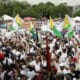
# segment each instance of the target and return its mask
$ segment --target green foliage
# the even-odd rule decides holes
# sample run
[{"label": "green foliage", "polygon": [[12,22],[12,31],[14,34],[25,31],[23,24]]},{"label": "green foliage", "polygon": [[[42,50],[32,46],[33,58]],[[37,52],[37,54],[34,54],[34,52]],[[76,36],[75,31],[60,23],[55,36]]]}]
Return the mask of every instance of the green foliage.
[{"label": "green foliage", "polygon": [[80,11],[79,11],[75,13],[74,16],[80,16]]},{"label": "green foliage", "polygon": [[3,14],[7,14],[14,17],[15,16],[17,15],[15,14],[20,14],[21,17],[25,17],[29,16],[37,18],[45,17],[49,18],[50,16],[54,18],[61,17],[63,18],[65,14],[71,14],[70,11],[71,11],[69,7],[65,4],[61,4],[57,6],[56,6],[52,3],[49,2],[45,3],[41,3],[37,5],[32,5],[32,6],[25,1],[21,2],[19,2],[15,0],[0,0],[0,16],[5,15]]}]

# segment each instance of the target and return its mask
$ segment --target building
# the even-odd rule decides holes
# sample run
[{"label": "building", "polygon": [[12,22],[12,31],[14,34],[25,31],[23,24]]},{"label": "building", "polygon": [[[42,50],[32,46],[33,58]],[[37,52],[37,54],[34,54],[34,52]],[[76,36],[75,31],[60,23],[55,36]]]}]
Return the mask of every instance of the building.
[{"label": "building", "polygon": [[80,11],[80,5],[77,5],[73,7],[73,14],[76,12]]}]

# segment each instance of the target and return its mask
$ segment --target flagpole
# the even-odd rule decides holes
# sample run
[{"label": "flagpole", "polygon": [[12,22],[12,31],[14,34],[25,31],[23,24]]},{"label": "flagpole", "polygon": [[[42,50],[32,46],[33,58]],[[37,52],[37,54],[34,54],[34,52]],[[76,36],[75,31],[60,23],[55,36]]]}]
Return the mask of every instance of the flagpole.
[{"label": "flagpole", "polygon": [[48,36],[46,36],[46,50],[47,54],[46,54],[47,66],[47,70],[50,71],[51,69],[50,60],[51,62],[51,56],[49,51],[48,40]]}]

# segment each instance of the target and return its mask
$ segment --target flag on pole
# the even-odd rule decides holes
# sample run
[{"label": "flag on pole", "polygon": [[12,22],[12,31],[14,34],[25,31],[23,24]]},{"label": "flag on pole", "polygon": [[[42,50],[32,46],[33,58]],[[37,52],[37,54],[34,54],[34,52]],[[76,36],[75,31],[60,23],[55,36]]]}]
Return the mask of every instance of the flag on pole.
[{"label": "flag on pole", "polygon": [[9,30],[19,30],[21,27],[23,23],[23,20],[18,16],[20,15],[16,15],[14,21],[13,19],[13,24],[14,25],[10,26]]},{"label": "flag on pole", "polygon": [[66,31],[67,29],[67,33],[66,34],[68,38],[72,38],[74,35],[73,25],[74,26],[76,25],[73,24],[73,20],[67,15],[66,14],[67,19],[65,20],[67,20],[66,25],[67,23]]},{"label": "flag on pole", "polygon": [[50,16],[50,28],[52,31],[53,27],[53,20]]},{"label": "flag on pole", "polygon": [[50,29],[53,31],[54,35],[55,35],[60,38],[62,35],[62,34],[54,25],[54,23],[51,17],[50,18]]},{"label": "flag on pole", "polygon": [[30,20],[30,24],[29,31],[31,32],[33,40],[34,39],[36,39],[36,31],[34,29],[32,22]]},{"label": "flag on pole", "polygon": [[32,22],[30,20],[30,24],[29,31],[32,33],[34,33],[34,30]]},{"label": "flag on pole", "polygon": [[70,24],[69,17],[68,15],[65,15],[63,28],[64,30],[68,30],[71,26]]},{"label": "flag on pole", "polygon": [[15,22],[20,26],[22,26],[23,22],[23,21],[19,15],[18,13],[15,18]]}]

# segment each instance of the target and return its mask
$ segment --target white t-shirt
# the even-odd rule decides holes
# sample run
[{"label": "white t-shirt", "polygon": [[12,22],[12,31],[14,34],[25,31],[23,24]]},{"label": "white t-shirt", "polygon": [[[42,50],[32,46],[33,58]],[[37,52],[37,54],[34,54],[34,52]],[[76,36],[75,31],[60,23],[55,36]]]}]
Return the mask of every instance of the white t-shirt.
[{"label": "white t-shirt", "polygon": [[37,72],[36,74],[34,70],[30,71],[29,70],[28,68],[24,68],[24,69],[20,71],[21,74],[27,76],[29,80],[32,80],[37,74]]},{"label": "white t-shirt", "polygon": [[67,74],[70,73],[70,70],[68,70],[64,69],[63,72],[63,74]]},{"label": "white t-shirt", "polygon": [[6,63],[8,60],[8,65],[12,64],[13,62],[11,58],[7,58],[5,57],[4,61],[3,59],[3,64],[7,64]]},{"label": "white t-shirt", "polygon": [[59,63],[55,63],[57,62],[54,63],[56,68],[57,68],[57,73],[61,73],[61,71]]},{"label": "white t-shirt", "polygon": [[33,47],[31,48],[30,49],[30,53],[35,53],[36,51],[35,52],[34,47]]},{"label": "white t-shirt", "polygon": [[20,59],[25,59],[27,57],[25,53],[21,54],[20,55]]},{"label": "white t-shirt", "polygon": [[67,53],[62,53],[62,54],[59,59],[59,62],[62,63],[63,62],[64,63],[65,62],[67,57]]},{"label": "white t-shirt", "polygon": [[34,67],[36,71],[40,71],[41,69],[41,63],[39,61],[37,64],[35,60],[31,62],[30,61],[29,65],[34,66]]},{"label": "white t-shirt", "polygon": [[46,60],[42,60],[42,66],[45,67],[47,66],[47,61]]}]

